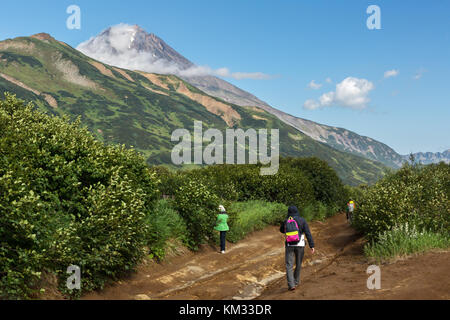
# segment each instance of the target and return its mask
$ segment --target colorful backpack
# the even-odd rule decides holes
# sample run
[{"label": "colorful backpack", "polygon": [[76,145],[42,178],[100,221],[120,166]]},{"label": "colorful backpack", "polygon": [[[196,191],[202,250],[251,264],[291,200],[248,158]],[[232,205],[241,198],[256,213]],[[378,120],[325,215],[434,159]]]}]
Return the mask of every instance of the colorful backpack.
[{"label": "colorful backpack", "polygon": [[285,229],[286,240],[288,244],[295,244],[299,242],[300,241],[299,232],[300,231],[298,225],[296,221],[293,217],[289,217],[286,222]]},{"label": "colorful backpack", "polygon": [[348,210],[349,212],[353,212],[355,207],[354,203],[351,203],[351,201],[348,205]]}]

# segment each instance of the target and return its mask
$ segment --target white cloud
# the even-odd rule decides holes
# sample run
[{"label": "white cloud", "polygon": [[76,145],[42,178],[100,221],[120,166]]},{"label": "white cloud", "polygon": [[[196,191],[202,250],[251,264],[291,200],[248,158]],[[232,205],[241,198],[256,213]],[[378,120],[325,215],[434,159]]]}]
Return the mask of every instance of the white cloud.
[{"label": "white cloud", "polygon": [[237,72],[232,73],[226,68],[222,68],[215,70],[211,70],[213,75],[224,77],[230,77],[239,80],[244,79],[265,80],[272,78],[271,76],[260,72],[251,73]]},{"label": "white cloud", "polygon": [[354,109],[365,109],[370,101],[369,94],[375,87],[373,83],[365,79],[360,79],[352,77],[348,77],[336,85],[336,90],[334,91],[323,94],[317,101],[313,99],[307,100],[304,104],[303,108],[310,110],[314,110],[319,108],[330,107],[334,105]]},{"label": "white cloud", "polygon": [[239,80],[240,79],[244,79],[263,80],[267,80],[272,78],[273,77],[269,75],[264,73],[259,72],[249,73],[236,72],[232,74],[232,77]]},{"label": "white cloud", "polygon": [[305,101],[304,106],[304,108],[309,110],[313,110],[317,109],[321,107],[319,103],[313,99],[308,99],[310,100]]},{"label": "white cloud", "polygon": [[384,73],[384,78],[388,78],[397,76],[399,74],[399,70],[393,69],[394,70],[389,70]]},{"label": "white cloud", "polygon": [[328,77],[324,80],[328,83],[331,84],[332,83],[332,79],[329,77]]},{"label": "white cloud", "polygon": [[420,68],[416,73],[413,78],[414,80],[418,80],[422,78],[423,75],[427,70],[423,68]]},{"label": "white cloud", "polygon": [[315,80],[312,80],[308,85],[308,87],[314,90],[320,89],[322,86],[322,84],[316,83]]},{"label": "white cloud", "polygon": [[230,71],[226,68],[220,68],[215,71],[216,73],[216,75],[223,77],[229,77],[230,73]]},{"label": "white cloud", "polygon": [[336,97],[336,93],[334,92],[328,92],[330,93],[323,94],[319,99],[320,105],[323,106],[329,106],[335,101]]},{"label": "white cloud", "polygon": [[98,37],[94,37],[78,45],[77,49],[86,55],[107,64],[118,67],[127,69],[144,71],[149,73],[172,74],[186,77],[205,76],[209,75],[233,78],[238,80],[243,79],[252,79],[261,80],[270,79],[272,76],[259,72],[250,73],[240,72],[231,72],[226,68],[222,68],[215,70],[207,66],[193,66],[188,68],[180,66],[174,62],[159,58],[148,52],[139,51],[131,47],[131,43],[136,40],[136,27],[124,23],[111,27],[109,35],[102,35]]}]

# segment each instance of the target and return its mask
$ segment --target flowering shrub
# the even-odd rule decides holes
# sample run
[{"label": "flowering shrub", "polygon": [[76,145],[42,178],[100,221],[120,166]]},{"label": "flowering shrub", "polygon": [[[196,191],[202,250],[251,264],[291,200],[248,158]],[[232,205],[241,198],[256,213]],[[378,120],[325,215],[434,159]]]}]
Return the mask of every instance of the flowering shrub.
[{"label": "flowering shrub", "polygon": [[414,221],[419,228],[428,230],[432,232],[448,233],[450,229],[450,165],[442,163],[423,167],[416,165],[406,165],[397,172],[389,174],[375,185],[367,189],[359,196],[354,217],[354,226],[367,235],[370,240],[375,240],[385,231],[391,230],[394,226]]}]

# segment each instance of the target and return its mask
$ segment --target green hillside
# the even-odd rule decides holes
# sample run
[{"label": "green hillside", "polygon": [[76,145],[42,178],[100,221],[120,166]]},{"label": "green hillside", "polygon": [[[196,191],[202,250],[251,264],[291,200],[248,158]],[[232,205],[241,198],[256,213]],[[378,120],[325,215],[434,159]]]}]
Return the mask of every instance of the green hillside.
[{"label": "green hillside", "polygon": [[34,102],[37,108],[54,115],[68,115],[72,120],[80,115],[82,121],[96,136],[99,140],[109,143],[118,143],[133,147],[142,152],[150,164],[171,164],[171,151],[176,143],[171,142],[171,133],[178,128],[185,128],[193,132],[194,120],[203,121],[203,131],[213,127],[222,131],[230,127],[246,129],[276,128],[280,130],[280,156],[306,157],[315,156],[326,161],[334,168],[345,183],[355,185],[363,183],[373,183],[383,175],[384,166],[377,162],[334,149],[307,136],[262,109],[254,107],[240,107],[209,96],[175,76],[158,75],[121,69],[105,65],[86,56],[64,43],[58,41],[45,34],[41,34],[31,37],[24,37],[0,42],[0,93],[7,91],[14,93],[20,98]]}]

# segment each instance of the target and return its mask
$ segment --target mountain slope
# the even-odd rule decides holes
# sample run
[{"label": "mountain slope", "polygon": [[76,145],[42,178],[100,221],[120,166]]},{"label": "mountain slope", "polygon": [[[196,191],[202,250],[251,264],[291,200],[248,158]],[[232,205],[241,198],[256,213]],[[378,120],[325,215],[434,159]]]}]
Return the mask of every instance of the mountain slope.
[{"label": "mountain slope", "polygon": [[328,162],[347,184],[372,183],[382,176],[384,167],[379,163],[333,149],[325,144],[316,141],[283,122],[273,115],[259,108],[238,106],[208,95],[178,77],[131,71],[107,65],[88,57],[64,43],[56,40],[44,33],[30,37],[23,37],[0,42],[0,93],[7,91],[15,93],[19,98],[34,101],[37,107],[51,114],[60,115],[67,115],[73,119],[79,116],[81,120],[99,139],[108,143],[119,143],[134,147],[143,153],[151,164],[171,164],[171,151],[175,144],[171,142],[171,134],[176,129],[185,128],[192,132],[195,120],[202,121],[204,129],[215,128],[223,131],[230,127],[249,129],[276,128],[280,130],[280,155],[285,156],[316,156]]},{"label": "mountain slope", "polygon": [[390,167],[397,168],[401,166],[404,161],[404,158],[388,146],[371,138],[359,135],[349,130],[328,126],[293,116],[268,106],[262,106],[261,108],[275,115],[283,121],[309,136],[315,140],[325,143],[336,149],[347,152],[380,162]]},{"label": "mountain slope", "polygon": [[77,49],[89,56],[105,63],[138,70],[151,71],[167,74],[176,74],[191,84],[207,94],[221,99],[227,102],[241,106],[254,106],[259,107],[276,116],[285,123],[290,125],[317,141],[325,143],[339,150],[352,153],[369,159],[378,161],[390,167],[398,168],[404,160],[402,156],[386,145],[373,139],[359,135],[348,130],[319,124],[312,121],[294,117],[272,107],[251,94],[217,77],[208,74],[198,75],[202,70],[165,43],[162,39],[153,34],[149,34],[137,25],[131,26],[122,24],[107,29],[98,35],[79,45]]}]

